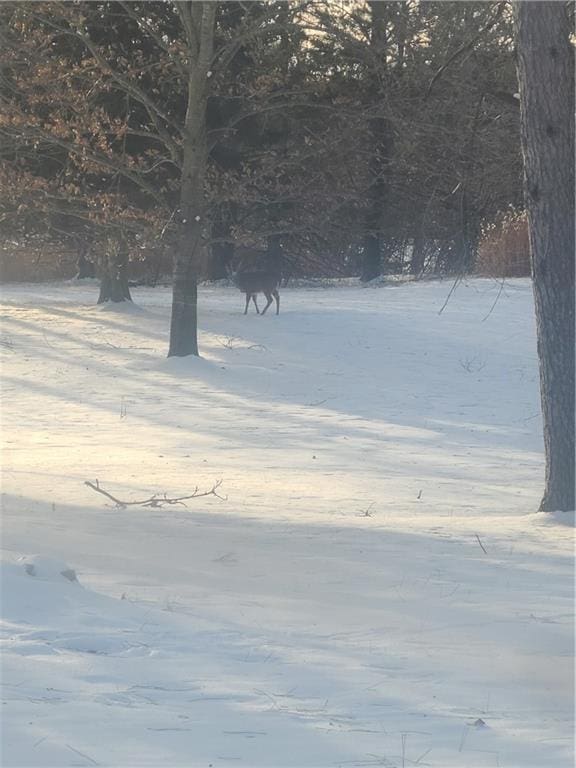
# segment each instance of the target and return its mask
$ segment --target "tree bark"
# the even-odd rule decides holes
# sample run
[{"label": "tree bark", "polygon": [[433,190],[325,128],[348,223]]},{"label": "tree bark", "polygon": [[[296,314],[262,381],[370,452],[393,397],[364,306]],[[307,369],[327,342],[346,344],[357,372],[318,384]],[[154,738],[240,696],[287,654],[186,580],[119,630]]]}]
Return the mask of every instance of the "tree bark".
[{"label": "tree bark", "polygon": [[125,267],[118,270],[104,274],[101,279],[100,284],[100,290],[97,303],[100,304],[109,301],[116,303],[127,301],[132,301],[127,279]]},{"label": "tree bark", "polygon": [[204,251],[205,215],[206,209],[204,189],[208,153],[206,115],[207,111],[209,69],[213,54],[215,18],[217,2],[174,2],[180,16],[186,37],[189,56],[188,91],[187,107],[183,134],[181,187],[179,220],[180,230],[176,249],[173,284],[173,299],[168,356],[198,355],[197,330],[197,283]]},{"label": "tree bark", "polygon": [[132,301],[128,283],[127,269],[128,259],[128,251],[126,243],[122,240],[118,241],[111,239],[108,244],[106,251],[100,265],[101,274],[100,281],[100,290],[97,303],[100,304],[109,301],[116,303],[126,301]]},{"label": "tree bark", "polygon": [[184,254],[184,258],[176,258],[173,279],[173,296],[170,335],[169,356],[179,356],[198,355],[197,330],[197,275],[193,267],[192,260]]},{"label": "tree bark", "polygon": [[535,305],[546,462],[545,490],[540,509],[544,511],[575,510],[574,393],[575,378],[574,293],[575,221],[574,188],[574,55],[570,42],[570,27],[564,2],[514,2],[518,58],[518,75],[520,87],[522,141],[525,169],[525,192],[528,215]]},{"label": "tree bark", "polygon": [[[366,230],[363,240],[363,251],[361,281],[366,282],[380,276],[382,269],[382,239],[381,234],[384,209],[386,202],[387,186],[385,178],[386,169],[389,162],[391,137],[387,122],[384,118],[378,116],[371,119],[369,124],[372,147],[372,158],[370,171],[371,183],[368,195],[368,208],[366,216]],[[387,3],[373,0],[370,5],[372,21],[371,42],[375,71],[371,73],[371,88],[374,100],[382,97],[382,83],[386,73],[387,26],[390,10]]]}]

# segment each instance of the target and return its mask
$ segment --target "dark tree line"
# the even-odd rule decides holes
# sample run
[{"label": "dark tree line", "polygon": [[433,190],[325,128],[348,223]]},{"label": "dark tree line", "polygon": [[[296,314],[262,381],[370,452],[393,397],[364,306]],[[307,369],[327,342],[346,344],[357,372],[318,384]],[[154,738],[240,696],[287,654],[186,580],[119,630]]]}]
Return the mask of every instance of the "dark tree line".
[{"label": "dark tree line", "polygon": [[[203,153],[202,184],[192,184],[202,199],[201,242],[208,253],[198,258],[197,274],[221,278],[237,244],[252,247],[284,262],[285,269],[316,274],[359,274],[364,280],[398,270],[456,272],[472,267],[482,222],[521,202],[521,158],[517,139],[518,119],[510,13],[502,3],[382,2],[348,4],[303,1],[291,3],[164,3],[158,2],[4,3],[0,9],[2,25],[3,175],[2,223],[6,228],[53,237],[82,236],[100,253],[111,252],[111,272],[117,273],[115,235],[122,238],[131,259],[145,246],[174,249],[181,238],[194,241],[193,220],[174,212],[183,205],[184,165]],[[206,40],[208,26],[211,38],[205,81],[201,88],[198,39]]]}]

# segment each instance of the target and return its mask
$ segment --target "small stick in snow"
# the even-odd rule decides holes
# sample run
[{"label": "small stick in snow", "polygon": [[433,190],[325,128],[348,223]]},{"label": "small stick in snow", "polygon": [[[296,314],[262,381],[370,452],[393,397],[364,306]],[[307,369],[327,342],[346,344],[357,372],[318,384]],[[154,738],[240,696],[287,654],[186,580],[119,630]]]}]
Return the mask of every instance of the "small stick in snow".
[{"label": "small stick in snow", "polygon": [[488,554],[487,551],[483,545],[479,536],[477,535],[479,534],[475,534],[477,540],[481,548],[485,554]]},{"label": "small stick in snow", "polygon": [[485,322],[490,316],[494,310],[496,306],[503,291],[505,282],[505,278],[503,278],[500,284],[500,287],[497,295],[489,311],[486,316],[482,318],[481,322]]},{"label": "small stick in snow", "polygon": [[172,498],[168,497],[166,493],[160,496],[156,494],[146,499],[135,501],[127,501],[119,499],[101,487],[98,480],[97,479],[94,483],[86,480],[84,484],[113,501],[116,507],[121,508],[125,508],[129,506],[140,506],[158,508],[168,505],[174,505],[179,504],[186,507],[185,501],[195,498],[199,498],[209,496],[214,496],[225,501],[227,497],[222,496],[217,492],[223,481],[219,480],[210,490],[202,492],[196,487],[192,493],[184,496]]},{"label": "small stick in snow", "polygon": [[98,763],[89,756],[81,751],[76,749],[67,743],[65,746],[78,755],[86,760],[88,760],[91,764],[96,766],[101,765]]},{"label": "small stick in snow", "polygon": [[440,315],[442,314],[449,302],[452,295],[462,280],[463,275],[459,274],[456,278],[453,285],[448,294],[444,303],[438,313]]}]

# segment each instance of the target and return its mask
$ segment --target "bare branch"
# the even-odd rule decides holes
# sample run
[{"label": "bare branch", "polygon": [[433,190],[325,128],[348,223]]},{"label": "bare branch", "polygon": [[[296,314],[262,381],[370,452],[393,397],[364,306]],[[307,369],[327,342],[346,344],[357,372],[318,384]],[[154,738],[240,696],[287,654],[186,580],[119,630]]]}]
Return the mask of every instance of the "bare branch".
[{"label": "bare branch", "polygon": [[25,129],[20,129],[18,134],[19,138],[30,138],[59,146],[74,154],[118,173],[130,180],[146,192],[162,206],[166,205],[166,200],[154,187],[142,178],[142,174],[151,170],[142,171],[132,170],[122,166],[117,159],[110,158],[83,145],[77,144],[52,134],[34,126],[29,126]]},{"label": "bare branch", "polygon": [[199,36],[200,18],[203,3],[199,2],[193,3],[180,0],[172,3],[181,20],[185,33],[187,42],[191,55],[194,54],[194,58],[197,57],[200,44]]},{"label": "bare branch", "polygon": [[172,505],[179,505],[186,506],[185,501],[192,499],[210,496],[214,496],[225,501],[227,497],[222,496],[217,492],[222,484],[222,480],[217,481],[210,490],[200,492],[197,486],[191,494],[178,497],[168,497],[166,493],[161,495],[155,494],[146,499],[135,501],[127,501],[119,499],[101,487],[97,478],[94,483],[85,480],[85,485],[113,501],[117,508],[125,508],[129,506],[137,506],[157,508]]},{"label": "bare branch", "polygon": [[[87,34],[73,27],[68,28],[63,27],[49,19],[43,19],[43,21],[64,35],[71,36],[81,40],[103,71],[109,74],[121,89],[143,105],[154,120],[157,129],[160,133],[161,126],[158,122],[158,118],[171,127],[180,135],[182,135],[182,126],[168,116],[153,99],[140,88],[136,83],[120,73],[114,68]],[[177,145],[168,134],[164,134],[169,142],[173,145],[172,149],[177,149]]]},{"label": "bare branch", "polygon": [[467,51],[472,49],[485,33],[491,30],[495,25],[502,15],[506,6],[507,2],[500,2],[497,7],[496,11],[486,24],[481,27],[477,34],[460,46],[435,73],[430,82],[424,99],[428,98],[434,85],[437,80],[450,65],[462,54]]},{"label": "bare branch", "polygon": [[139,28],[151,38],[170,58],[182,76],[186,77],[186,71],[179,57],[170,48],[160,34],[154,29],[149,21],[135,12],[132,8],[130,3],[121,0],[119,4],[130,18],[137,24]]},{"label": "bare branch", "polygon": [[[276,23],[273,21],[277,13],[277,9],[272,5],[267,13],[263,14],[256,19],[256,23],[249,25],[242,31],[238,31],[230,41],[220,46],[213,56],[210,68],[214,70],[224,70],[230,63],[241,48],[248,43],[258,38],[260,35],[286,31],[286,23]],[[293,16],[301,12],[311,5],[311,0],[302,0],[299,4],[293,6],[291,9]]]}]

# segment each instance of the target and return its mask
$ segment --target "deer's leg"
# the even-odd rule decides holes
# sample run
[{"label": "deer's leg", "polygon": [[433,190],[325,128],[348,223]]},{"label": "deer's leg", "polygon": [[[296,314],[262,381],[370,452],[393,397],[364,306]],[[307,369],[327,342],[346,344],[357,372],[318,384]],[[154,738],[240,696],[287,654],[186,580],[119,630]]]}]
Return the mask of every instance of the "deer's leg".
[{"label": "deer's leg", "polygon": [[253,293],[255,294],[252,294],[252,298],[254,305],[256,309],[257,314],[260,314],[257,303],[256,298],[257,293]]},{"label": "deer's leg", "polygon": [[246,295],[246,301],[245,306],[244,315],[247,315],[249,303],[250,302],[251,294],[247,292]]},{"label": "deer's leg", "polygon": [[265,297],[266,295],[267,302],[266,306],[262,312],[261,315],[265,314],[265,313],[272,302],[272,295],[268,292],[264,292]]},{"label": "deer's leg", "polygon": [[279,310],[280,302],[279,293],[277,289],[275,289],[272,295],[274,296],[276,303],[276,312],[277,316],[279,314]]}]

